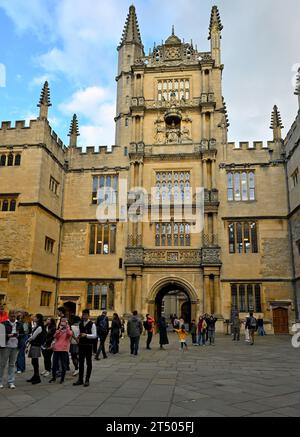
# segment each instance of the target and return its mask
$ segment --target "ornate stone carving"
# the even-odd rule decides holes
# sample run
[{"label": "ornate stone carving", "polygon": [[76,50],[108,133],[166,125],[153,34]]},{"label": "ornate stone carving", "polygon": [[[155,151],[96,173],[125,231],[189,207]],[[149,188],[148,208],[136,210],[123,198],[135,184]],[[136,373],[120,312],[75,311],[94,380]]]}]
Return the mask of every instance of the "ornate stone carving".
[{"label": "ornate stone carving", "polygon": [[144,252],[144,263],[153,265],[168,264],[174,264],[178,265],[182,264],[197,265],[201,264],[201,250],[188,249],[170,250],[158,250],[146,249]]},{"label": "ornate stone carving", "polygon": [[218,248],[203,248],[202,251],[202,261],[203,265],[213,265],[217,264],[219,265],[221,264],[220,255],[220,249]]},{"label": "ornate stone carving", "polygon": [[125,263],[126,265],[131,264],[139,264],[137,265],[143,264],[144,253],[144,249],[142,248],[126,248],[125,259]]}]

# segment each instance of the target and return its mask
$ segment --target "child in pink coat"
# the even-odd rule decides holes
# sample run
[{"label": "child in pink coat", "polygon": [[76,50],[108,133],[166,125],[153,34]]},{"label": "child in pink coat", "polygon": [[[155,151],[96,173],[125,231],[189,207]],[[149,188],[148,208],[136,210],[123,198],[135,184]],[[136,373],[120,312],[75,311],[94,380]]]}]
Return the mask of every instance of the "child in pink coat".
[{"label": "child in pink coat", "polygon": [[53,355],[52,374],[52,378],[49,382],[51,383],[56,381],[56,374],[58,370],[60,361],[61,365],[61,377],[60,384],[63,384],[66,372],[68,361],[68,356],[70,348],[70,342],[72,335],[72,331],[69,326],[67,319],[61,319],[60,327],[56,332],[54,336],[54,341],[52,347],[54,352]]}]

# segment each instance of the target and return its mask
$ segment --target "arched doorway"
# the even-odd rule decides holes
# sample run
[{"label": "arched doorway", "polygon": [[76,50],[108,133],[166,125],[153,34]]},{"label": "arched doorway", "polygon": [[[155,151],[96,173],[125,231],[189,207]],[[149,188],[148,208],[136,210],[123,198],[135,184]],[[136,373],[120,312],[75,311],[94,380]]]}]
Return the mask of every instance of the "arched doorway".
[{"label": "arched doorway", "polygon": [[191,300],[189,295],[185,288],[175,283],[168,283],[161,288],[157,294],[155,300],[155,319],[158,320],[162,315],[166,317],[167,322],[170,322],[170,315],[176,314],[178,318],[183,318],[185,322],[190,326],[191,320]]},{"label": "arched doorway", "polygon": [[288,312],[288,309],[280,307],[278,308],[274,308],[273,311],[273,320],[274,334],[276,335],[285,334],[289,334]]},{"label": "arched doorway", "polygon": [[65,304],[64,302],[64,307],[66,310],[66,316],[70,321],[72,318],[72,316],[76,315],[76,303],[72,302],[66,302]]}]

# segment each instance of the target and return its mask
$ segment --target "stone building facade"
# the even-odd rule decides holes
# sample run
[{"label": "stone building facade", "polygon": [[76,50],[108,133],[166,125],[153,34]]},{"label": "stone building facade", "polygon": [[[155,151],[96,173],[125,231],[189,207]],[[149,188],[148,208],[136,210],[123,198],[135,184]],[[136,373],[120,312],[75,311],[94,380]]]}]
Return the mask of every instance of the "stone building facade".
[{"label": "stone building facade", "polygon": [[[185,43],[175,35],[175,30],[165,42],[145,55],[135,9],[131,5],[118,51],[119,61],[117,85],[116,144],[112,149],[88,147],[84,150],[77,146],[79,131],[76,114],[71,123],[69,148],[65,146],[48,124],[48,110],[51,105],[48,82],[44,86],[39,104],[41,114],[26,127],[22,120],[12,126],[10,122],[2,122],[0,136],[0,297],[9,306],[53,316],[58,305],[65,305],[70,313],[79,313],[88,306],[94,318],[104,309],[127,316],[134,308],[144,315],[148,312],[158,317],[162,310],[164,295],[186,295],[181,311],[187,322],[205,312],[217,314],[219,331],[235,310],[244,318],[249,310],[265,318],[269,332],[287,332],[296,318],[293,259],[290,242],[289,217],[295,230],[294,255],[299,283],[299,257],[296,248],[299,235],[299,189],[290,195],[294,197],[290,212],[286,176],[285,146],[291,158],[288,172],[293,171],[292,158],[299,162],[299,147],[293,153],[289,144],[294,141],[293,132],[284,146],[281,134],[282,126],[279,111],[275,105],[272,115],[273,140],[266,144],[262,142],[233,144],[227,141],[228,121],[226,105],[222,93],[221,33],[223,28],[217,7],[213,7],[209,28],[210,52],[201,52],[191,43]],[[204,230],[193,233],[194,218],[178,220],[175,205],[185,190],[192,189],[189,204],[195,209],[197,187],[204,187]],[[114,220],[98,222],[99,188],[114,187],[110,203],[118,203]],[[147,206],[141,206],[140,216],[148,219],[134,222],[124,219],[136,197],[128,195],[134,187],[141,187],[149,193]],[[164,218],[164,208],[170,202],[170,218]],[[154,217],[149,210],[158,203]],[[127,183],[125,197],[120,187]]]}]

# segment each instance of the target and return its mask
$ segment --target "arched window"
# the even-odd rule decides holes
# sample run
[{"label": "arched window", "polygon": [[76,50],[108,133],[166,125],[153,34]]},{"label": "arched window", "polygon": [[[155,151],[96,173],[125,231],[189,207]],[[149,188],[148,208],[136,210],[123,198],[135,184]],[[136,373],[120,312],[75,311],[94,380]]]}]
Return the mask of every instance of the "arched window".
[{"label": "arched window", "polygon": [[6,155],[1,155],[0,162],[0,166],[5,166],[6,164]]},{"label": "arched window", "polygon": [[13,166],[13,162],[14,158],[13,154],[9,154],[8,156],[8,160],[7,165],[9,166]]},{"label": "arched window", "polygon": [[10,211],[15,211],[16,209],[16,200],[12,199],[10,202]]},{"label": "arched window", "polygon": [[9,207],[9,203],[8,200],[4,200],[2,204],[2,211],[4,211],[4,212],[8,211]]},{"label": "arched window", "polygon": [[20,166],[21,162],[21,155],[19,154],[18,153],[15,157],[15,166]]},{"label": "arched window", "polygon": [[114,284],[112,283],[109,284],[108,302],[108,310],[114,310],[114,298],[115,300]]}]

